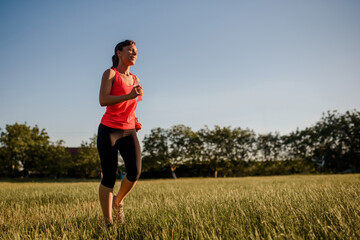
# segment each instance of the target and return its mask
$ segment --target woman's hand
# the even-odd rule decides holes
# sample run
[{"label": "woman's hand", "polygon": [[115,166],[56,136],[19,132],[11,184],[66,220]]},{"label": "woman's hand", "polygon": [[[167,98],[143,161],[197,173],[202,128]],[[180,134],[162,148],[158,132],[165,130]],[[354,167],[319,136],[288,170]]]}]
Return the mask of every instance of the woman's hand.
[{"label": "woman's hand", "polygon": [[133,99],[139,96],[143,96],[143,87],[142,89],[141,85],[136,85],[128,95],[129,100],[130,99]]},{"label": "woman's hand", "polygon": [[137,116],[135,119],[135,126],[136,132],[137,132],[142,129],[142,125],[143,124],[139,123]]}]

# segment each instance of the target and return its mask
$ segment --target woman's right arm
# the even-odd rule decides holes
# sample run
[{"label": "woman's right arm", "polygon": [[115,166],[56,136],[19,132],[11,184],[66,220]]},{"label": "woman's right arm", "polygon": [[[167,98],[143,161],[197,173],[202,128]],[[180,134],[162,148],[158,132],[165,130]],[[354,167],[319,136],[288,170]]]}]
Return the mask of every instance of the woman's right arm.
[{"label": "woman's right arm", "polygon": [[126,95],[122,95],[118,96],[110,95],[112,86],[114,81],[115,81],[115,71],[111,69],[107,69],[104,73],[102,77],[101,86],[100,85],[99,101],[101,106],[108,106],[116,104],[135,98],[139,95],[136,90],[136,88],[133,89],[130,93]]}]

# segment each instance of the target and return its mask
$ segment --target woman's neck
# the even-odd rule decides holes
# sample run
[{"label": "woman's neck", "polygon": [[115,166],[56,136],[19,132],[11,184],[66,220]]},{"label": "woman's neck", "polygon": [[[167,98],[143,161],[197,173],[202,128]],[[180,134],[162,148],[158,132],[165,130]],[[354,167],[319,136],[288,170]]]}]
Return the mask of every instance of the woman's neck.
[{"label": "woman's neck", "polygon": [[130,66],[125,65],[120,62],[118,66],[117,67],[118,72],[126,75],[130,75]]}]

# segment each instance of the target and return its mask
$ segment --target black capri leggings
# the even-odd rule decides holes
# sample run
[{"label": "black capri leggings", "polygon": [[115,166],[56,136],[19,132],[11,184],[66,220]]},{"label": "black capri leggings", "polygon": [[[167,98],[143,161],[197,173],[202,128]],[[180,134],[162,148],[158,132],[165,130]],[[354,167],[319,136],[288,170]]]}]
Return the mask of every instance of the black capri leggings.
[{"label": "black capri leggings", "polygon": [[109,188],[113,188],[115,184],[118,166],[118,151],[119,151],[124,161],[127,174],[126,173],[127,180],[134,182],[139,179],[141,172],[141,152],[139,142],[136,133],[136,129],[129,129],[127,130],[110,128],[100,123],[98,130],[97,142],[97,146],[100,158],[103,176],[101,184]]}]

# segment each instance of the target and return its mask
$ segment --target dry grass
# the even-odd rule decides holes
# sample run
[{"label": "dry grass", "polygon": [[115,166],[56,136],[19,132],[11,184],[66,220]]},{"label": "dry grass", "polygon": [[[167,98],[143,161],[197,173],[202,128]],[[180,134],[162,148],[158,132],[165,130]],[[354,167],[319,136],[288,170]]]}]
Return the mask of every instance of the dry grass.
[{"label": "dry grass", "polygon": [[[285,176],[211,179],[207,178],[140,181],[125,201],[126,224],[121,227],[115,226],[107,230],[101,226],[102,218],[97,192],[99,182],[47,183],[18,183],[0,182],[0,211],[1,239],[360,239],[360,174],[351,174],[347,175],[327,175],[307,176],[301,175]],[[118,190],[119,183],[115,186]]]}]

